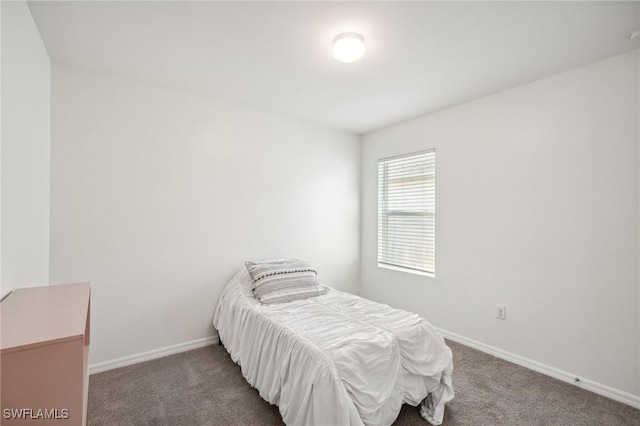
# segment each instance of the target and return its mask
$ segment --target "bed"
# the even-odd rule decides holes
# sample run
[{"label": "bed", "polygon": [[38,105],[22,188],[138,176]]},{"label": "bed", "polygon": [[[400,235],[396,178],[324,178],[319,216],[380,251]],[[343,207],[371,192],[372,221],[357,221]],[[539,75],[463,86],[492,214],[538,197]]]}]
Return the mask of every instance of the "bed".
[{"label": "bed", "polygon": [[434,425],[442,424],[445,403],[453,398],[451,352],[438,332],[426,321],[419,316],[324,286],[324,294],[283,303],[262,303],[256,296],[255,282],[244,266],[224,287],[214,312],[213,325],[233,361],[240,365],[243,376],[257,390],[263,399],[277,406],[286,425],[346,426],[354,425],[390,425],[397,417],[404,402],[420,408],[420,413],[425,420]]}]

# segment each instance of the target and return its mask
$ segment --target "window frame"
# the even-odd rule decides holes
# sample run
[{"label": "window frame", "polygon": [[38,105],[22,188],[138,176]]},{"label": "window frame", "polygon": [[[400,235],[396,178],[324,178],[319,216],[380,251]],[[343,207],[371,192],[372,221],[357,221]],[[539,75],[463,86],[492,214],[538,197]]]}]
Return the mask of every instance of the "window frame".
[{"label": "window frame", "polygon": [[[377,261],[378,267],[431,277],[435,277],[435,250],[436,196],[435,192],[436,180],[436,151],[435,148],[389,157],[378,159],[378,186],[377,227],[378,238],[377,245]],[[413,241],[418,240],[420,244],[426,244],[425,252],[433,254],[431,262],[427,260],[429,256],[425,254],[424,263],[414,262],[393,262],[388,253],[391,249],[389,239],[394,233],[389,231],[389,221],[391,217],[432,217],[433,232],[426,231],[422,232]],[[424,156],[425,175],[398,177],[409,182],[420,180],[420,176],[424,176],[425,183],[419,196],[426,204],[433,207],[421,209],[409,208],[389,209],[389,188],[390,182],[389,169],[394,162]],[[407,228],[395,233],[396,237],[411,237],[412,234],[403,233]],[[420,166],[420,160],[416,159],[414,164],[409,162],[409,165]],[[404,187],[396,193],[401,193],[407,187]],[[416,201],[416,198],[410,200],[409,204]],[[432,194],[429,196],[429,188],[432,188]],[[398,246],[396,240],[396,246],[406,248],[411,246]],[[429,226],[426,220],[423,226]]]}]

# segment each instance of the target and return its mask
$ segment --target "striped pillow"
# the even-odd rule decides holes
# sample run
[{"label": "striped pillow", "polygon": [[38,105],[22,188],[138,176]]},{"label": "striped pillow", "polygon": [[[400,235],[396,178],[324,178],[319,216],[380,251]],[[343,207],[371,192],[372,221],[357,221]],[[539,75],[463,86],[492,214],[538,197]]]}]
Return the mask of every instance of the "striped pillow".
[{"label": "striped pillow", "polygon": [[316,271],[309,262],[295,259],[289,259],[256,263],[248,261],[244,263],[253,281],[252,286],[255,295],[263,304],[282,303],[321,295],[327,292],[328,288],[322,285],[318,280]]}]

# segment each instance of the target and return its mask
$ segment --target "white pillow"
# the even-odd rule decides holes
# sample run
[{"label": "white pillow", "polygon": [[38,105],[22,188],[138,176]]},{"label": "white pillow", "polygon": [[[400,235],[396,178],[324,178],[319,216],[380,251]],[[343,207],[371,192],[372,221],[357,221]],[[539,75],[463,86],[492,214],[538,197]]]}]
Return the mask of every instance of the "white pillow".
[{"label": "white pillow", "polygon": [[318,296],[326,293],[329,290],[318,281],[317,272],[309,262],[296,259],[286,259],[256,263],[250,261],[244,262],[253,282],[252,286],[255,296],[264,304],[281,303]]}]

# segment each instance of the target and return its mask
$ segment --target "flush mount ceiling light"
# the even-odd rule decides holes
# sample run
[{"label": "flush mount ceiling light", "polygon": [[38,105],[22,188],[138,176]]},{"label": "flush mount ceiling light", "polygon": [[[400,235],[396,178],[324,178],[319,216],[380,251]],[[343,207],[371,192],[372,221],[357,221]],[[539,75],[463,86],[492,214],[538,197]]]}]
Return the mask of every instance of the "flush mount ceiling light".
[{"label": "flush mount ceiling light", "polygon": [[356,61],[364,55],[365,49],[364,39],[362,35],[354,32],[346,32],[338,35],[334,38],[332,52],[334,57],[339,61],[345,63],[351,63]]}]

